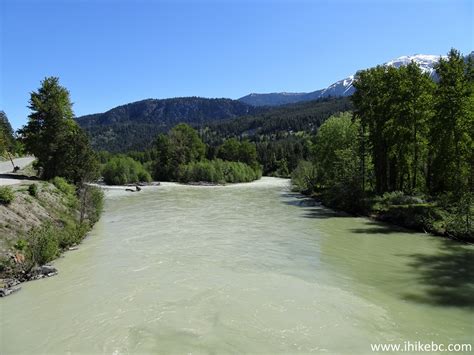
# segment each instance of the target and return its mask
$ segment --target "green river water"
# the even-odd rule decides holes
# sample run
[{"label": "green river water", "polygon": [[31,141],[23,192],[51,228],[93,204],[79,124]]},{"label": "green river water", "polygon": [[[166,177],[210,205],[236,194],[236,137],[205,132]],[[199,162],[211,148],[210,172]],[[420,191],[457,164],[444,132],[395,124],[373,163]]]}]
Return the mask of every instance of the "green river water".
[{"label": "green river water", "polygon": [[120,354],[125,353],[177,354],[196,353],[306,353],[313,352],[359,354],[371,353],[370,343],[434,342],[439,343],[474,343],[473,248],[441,239],[397,229],[362,218],[341,217],[301,196],[290,192],[288,179],[264,178],[257,182],[222,187],[197,187],[172,184],[145,188],[141,193],[128,193],[121,190],[108,190],[104,215],[77,251],[68,252],[53,264],[59,269],[59,276],[24,284],[21,292],[1,300],[0,354],[23,353],[39,354],[90,353]]}]

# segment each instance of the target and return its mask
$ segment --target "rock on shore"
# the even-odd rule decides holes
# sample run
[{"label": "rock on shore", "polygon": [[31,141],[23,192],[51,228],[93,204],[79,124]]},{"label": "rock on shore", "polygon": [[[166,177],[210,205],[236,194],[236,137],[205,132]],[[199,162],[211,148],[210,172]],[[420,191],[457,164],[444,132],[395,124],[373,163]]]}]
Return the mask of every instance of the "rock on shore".
[{"label": "rock on shore", "polygon": [[15,292],[19,291],[22,287],[18,285],[22,282],[36,280],[57,275],[58,273],[57,269],[50,265],[42,265],[44,266],[39,266],[32,269],[26,274],[21,277],[21,279],[9,279],[3,280],[3,284],[0,290],[0,297],[8,296]]}]

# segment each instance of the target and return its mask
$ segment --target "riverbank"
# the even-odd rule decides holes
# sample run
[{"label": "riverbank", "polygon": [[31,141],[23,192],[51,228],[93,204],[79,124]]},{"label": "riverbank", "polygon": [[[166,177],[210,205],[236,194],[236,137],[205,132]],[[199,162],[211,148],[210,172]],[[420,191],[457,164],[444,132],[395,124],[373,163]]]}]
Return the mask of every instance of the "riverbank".
[{"label": "riverbank", "polygon": [[23,282],[56,275],[58,271],[48,263],[60,256],[64,251],[69,250],[79,244],[99,218],[102,209],[103,195],[100,190],[92,187],[85,187],[76,192],[76,188],[59,178],[55,178],[53,182],[39,181],[24,181],[16,185],[3,188],[5,194],[10,198],[1,201],[0,206],[0,250],[0,296],[6,296],[19,289],[19,284]]},{"label": "riverbank", "polygon": [[[431,234],[437,236],[443,237],[465,243],[474,244],[474,227],[471,220],[467,220],[468,226],[464,226],[465,221],[458,214],[457,216],[455,207],[443,206],[438,201],[427,201],[417,197],[407,196],[397,192],[384,194],[384,196],[365,197],[348,203],[344,200],[332,198],[331,193],[323,192],[302,193],[314,199],[329,208],[349,214],[353,216],[363,216],[378,221],[409,229],[414,231]],[[473,206],[469,206],[472,215]]]}]

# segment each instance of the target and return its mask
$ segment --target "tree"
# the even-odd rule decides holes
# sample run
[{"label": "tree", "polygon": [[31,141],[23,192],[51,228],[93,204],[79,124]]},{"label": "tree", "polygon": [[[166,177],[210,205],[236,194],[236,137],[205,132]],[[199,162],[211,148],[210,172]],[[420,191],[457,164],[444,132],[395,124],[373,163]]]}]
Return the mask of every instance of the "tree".
[{"label": "tree", "polygon": [[110,159],[105,165],[102,171],[105,183],[112,185],[122,185],[130,183],[145,182],[151,181],[151,177],[149,173],[145,170],[141,163],[129,157],[123,156],[117,156]]},{"label": "tree", "polygon": [[405,113],[409,118],[408,123],[410,128],[411,134],[412,164],[411,168],[412,172],[411,191],[419,190],[423,189],[421,185],[424,179],[418,179],[418,176],[424,173],[427,153],[428,123],[432,116],[433,93],[435,85],[433,81],[427,73],[423,73],[420,67],[412,61],[406,68],[406,83],[403,100],[405,109]]},{"label": "tree", "polygon": [[230,138],[225,140],[223,144],[218,147],[217,152],[217,157],[224,160],[229,161],[239,161],[253,167],[258,167],[257,152],[255,144],[252,143],[247,140],[240,141],[235,138]]},{"label": "tree", "polygon": [[77,185],[81,185],[85,182],[96,180],[100,175],[99,171],[100,169],[97,155],[92,149],[90,145],[89,140],[85,133],[75,122],[64,135],[66,140],[74,143],[69,145],[63,144],[58,149],[58,153],[63,157],[58,164],[58,170],[62,176],[66,178],[71,182]]},{"label": "tree", "polygon": [[13,130],[11,126],[7,116],[4,111],[0,111],[0,155],[4,155],[9,158],[12,164],[13,168],[15,168],[15,165],[13,161],[12,154],[17,152],[18,148],[18,144],[15,139],[13,134]]},{"label": "tree", "polygon": [[313,161],[318,168],[319,173],[318,176],[320,185],[328,185],[332,184],[340,173],[340,166],[339,161],[341,156],[340,152],[346,150],[353,151],[356,156],[358,152],[358,141],[359,121],[352,122],[352,118],[350,112],[338,115],[332,116],[321,126],[314,140],[313,157]]},{"label": "tree", "polygon": [[196,130],[186,124],[182,123],[174,127],[169,134],[170,144],[173,151],[172,157],[174,165],[179,166],[179,165],[201,160],[205,155],[206,148],[205,145],[200,138]]},{"label": "tree", "polygon": [[430,163],[428,179],[428,186],[433,194],[447,191],[453,192],[459,196],[465,191],[469,190],[470,181],[472,181],[473,131],[472,97],[473,93],[472,61],[467,63],[458,51],[452,49],[449,53],[447,59],[441,58],[435,67],[439,80],[435,93],[434,114],[430,124]]},{"label": "tree", "polygon": [[218,147],[217,152],[217,157],[223,160],[230,161],[238,161],[240,156],[239,153],[240,146],[240,142],[235,138],[230,138],[225,140],[223,144]]},{"label": "tree", "polygon": [[352,98],[355,108],[354,117],[360,119],[361,129],[359,136],[361,143],[362,174],[365,178],[365,152],[370,150],[375,172],[375,187],[378,195],[388,191],[399,190],[409,192],[423,188],[422,180],[417,178],[425,169],[428,123],[432,113],[432,103],[433,83],[428,74],[423,73],[416,63],[413,62],[399,68],[388,66],[381,66],[360,72],[356,76],[355,83],[356,91]]},{"label": "tree", "polygon": [[154,144],[154,154],[156,158],[153,165],[154,165],[153,171],[154,179],[159,181],[168,180],[172,179],[173,171],[174,169],[176,172],[176,166],[173,170],[172,161],[172,151],[169,137],[164,134],[159,134]]},{"label": "tree", "polygon": [[384,79],[386,68],[382,66],[378,66],[374,68],[358,72],[355,77],[354,86],[356,90],[352,97],[354,105],[354,117],[360,120],[363,132],[367,132],[367,144],[366,149],[370,151],[374,163],[375,175],[375,188],[377,193],[382,193],[388,190],[388,143],[384,134],[385,123],[387,120],[388,112],[386,79]]},{"label": "tree", "polygon": [[93,179],[97,176],[98,164],[90,146],[87,137],[74,120],[74,116],[68,90],[60,85],[58,77],[48,77],[41,82],[41,86],[36,92],[32,92],[29,104],[31,112],[28,123],[20,132],[27,151],[35,155],[37,159],[37,165],[40,169],[43,178],[50,179],[58,175],[76,184]]},{"label": "tree", "polygon": [[13,131],[8,119],[8,118],[4,111],[0,111],[0,154],[1,154],[7,151],[11,151],[13,149],[14,143]]},{"label": "tree", "polygon": [[178,124],[166,135],[160,134],[155,142],[154,148],[156,159],[154,165],[154,178],[157,180],[176,180],[178,176],[178,168],[182,165],[202,160],[205,157],[206,147],[200,138],[196,130],[186,124]]}]

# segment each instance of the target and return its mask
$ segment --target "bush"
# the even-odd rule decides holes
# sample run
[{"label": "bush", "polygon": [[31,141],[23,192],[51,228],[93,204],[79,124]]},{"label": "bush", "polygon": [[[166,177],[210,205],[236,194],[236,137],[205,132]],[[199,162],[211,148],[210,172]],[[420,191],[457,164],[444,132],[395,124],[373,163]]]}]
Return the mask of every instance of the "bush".
[{"label": "bush", "polygon": [[76,190],[74,185],[68,183],[64,178],[60,177],[55,177],[52,181],[53,185],[59,190],[65,194],[68,195],[75,195]]},{"label": "bush", "polygon": [[150,173],[146,171],[142,164],[129,157],[121,156],[116,156],[109,160],[102,169],[102,173],[105,183],[109,185],[121,185],[140,182],[150,182],[152,179]]},{"label": "bush", "polygon": [[75,185],[68,183],[64,178],[60,177],[55,177],[52,181],[53,185],[61,192],[63,193],[69,207],[73,209],[74,209],[78,208],[79,204],[79,202],[76,195],[76,189]]},{"label": "bush", "polygon": [[67,220],[63,220],[64,225],[62,229],[57,228],[57,239],[59,248],[64,249],[77,244],[82,240],[90,229],[90,225],[84,222],[82,223],[76,223],[75,221],[71,221],[66,219]]},{"label": "bush", "polygon": [[238,162],[223,161],[219,159],[215,160],[205,160],[191,163],[179,166],[178,177],[178,181],[185,183],[192,182],[230,183],[249,182],[261,178],[261,172],[260,168],[253,168],[244,163]]},{"label": "bush", "polygon": [[28,246],[28,242],[27,241],[23,239],[19,239],[14,245],[13,247],[15,250],[22,251],[26,250]]},{"label": "bush", "polygon": [[0,204],[4,204],[8,205],[9,204],[14,200],[15,196],[14,192],[11,187],[7,186],[2,186],[4,187],[0,187]]},{"label": "bush", "polygon": [[375,202],[381,207],[387,207],[395,205],[402,205],[421,204],[426,202],[422,198],[413,196],[407,195],[400,191],[394,191],[392,192],[388,192],[384,193],[380,198],[380,196],[375,199]]},{"label": "bush", "polygon": [[291,175],[291,179],[294,190],[300,192],[309,194],[315,191],[316,187],[317,176],[316,167],[310,162],[301,160],[298,165]]},{"label": "bush", "polygon": [[56,227],[51,224],[46,224],[44,226],[32,229],[28,234],[27,238],[29,243],[28,252],[28,258],[33,265],[42,265],[54,259],[59,253],[59,245],[58,236],[60,232],[57,227]]},{"label": "bush", "polygon": [[87,219],[91,226],[99,220],[103,207],[104,193],[100,188],[91,186],[84,186],[79,192],[81,204],[80,209],[80,220],[83,221]]},{"label": "bush", "polygon": [[38,189],[38,188],[37,184],[30,184],[28,188],[29,195],[34,196],[32,197],[37,197]]}]

